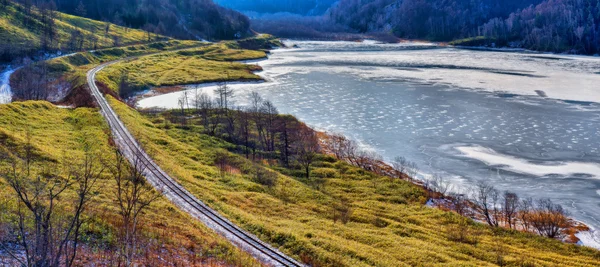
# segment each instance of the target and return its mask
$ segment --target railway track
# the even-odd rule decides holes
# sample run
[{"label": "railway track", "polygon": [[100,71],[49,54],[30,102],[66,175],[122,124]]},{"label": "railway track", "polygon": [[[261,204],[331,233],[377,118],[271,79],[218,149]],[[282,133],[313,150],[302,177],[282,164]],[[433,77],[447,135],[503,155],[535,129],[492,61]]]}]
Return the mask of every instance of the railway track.
[{"label": "railway track", "polygon": [[114,140],[122,154],[133,164],[136,162],[144,167],[143,172],[146,178],[152,185],[177,206],[202,222],[210,228],[226,238],[235,245],[249,253],[264,264],[275,266],[305,266],[242,229],[199,200],[162,170],[139,145],[135,139],[127,129],[101,93],[95,83],[95,74],[106,67],[119,61],[115,61],[102,64],[87,73],[87,82],[104,118],[108,123],[113,135]]}]

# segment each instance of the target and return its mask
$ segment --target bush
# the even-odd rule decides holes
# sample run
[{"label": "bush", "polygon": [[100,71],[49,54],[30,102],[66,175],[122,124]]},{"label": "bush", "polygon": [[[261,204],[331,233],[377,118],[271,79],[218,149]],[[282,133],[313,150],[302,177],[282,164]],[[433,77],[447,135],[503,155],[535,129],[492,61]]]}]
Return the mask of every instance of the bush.
[{"label": "bush", "polygon": [[322,178],[335,178],[339,177],[339,174],[336,169],[328,168],[317,168],[319,169],[315,169],[312,171],[312,175],[313,177]]},{"label": "bush", "polygon": [[271,171],[267,170],[262,167],[256,164],[255,169],[255,175],[253,180],[257,183],[270,188],[276,185],[277,179],[277,174]]}]

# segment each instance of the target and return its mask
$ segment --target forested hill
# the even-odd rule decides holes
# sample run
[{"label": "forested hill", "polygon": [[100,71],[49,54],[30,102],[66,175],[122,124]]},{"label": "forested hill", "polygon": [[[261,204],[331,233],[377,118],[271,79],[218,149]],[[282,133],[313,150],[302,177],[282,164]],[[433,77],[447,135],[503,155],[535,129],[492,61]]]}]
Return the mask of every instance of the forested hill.
[{"label": "forested hill", "polygon": [[455,43],[470,45],[489,45],[517,47],[544,51],[592,54],[600,53],[600,0],[426,0],[340,0],[339,4],[332,8],[326,17],[330,22],[346,26],[358,32],[388,32],[402,38],[416,38],[437,41],[448,41],[467,38]]},{"label": "forested hill", "polygon": [[478,35],[478,27],[496,17],[506,17],[512,12],[538,3],[543,0],[341,0],[339,4],[331,10],[328,16],[331,21],[345,25],[360,32],[375,31],[390,31],[397,36],[405,38],[417,38],[441,41]]},{"label": "forested hill", "polygon": [[177,38],[188,39],[208,39],[212,40],[233,39],[241,35],[247,34],[249,27],[249,19],[240,13],[217,5],[211,0],[104,0],[100,1],[96,0],[17,0],[23,4],[32,3],[36,5],[51,5],[59,11],[75,15],[113,23],[132,28],[142,29],[153,33],[166,35]]},{"label": "forested hill", "polygon": [[10,1],[0,0],[0,62],[8,62],[23,57],[38,55],[60,51],[66,52],[96,49],[155,41],[159,39],[165,39],[165,37],[140,30],[131,29],[115,25],[107,22],[97,21],[53,11],[46,6],[37,7],[16,4]]},{"label": "forested hill", "polygon": [[216,0],[220,5],[245,12],[268,13],[279,13],[284,12],[302,15],[314,16],[317,15],[323,15],[337,0]]}]

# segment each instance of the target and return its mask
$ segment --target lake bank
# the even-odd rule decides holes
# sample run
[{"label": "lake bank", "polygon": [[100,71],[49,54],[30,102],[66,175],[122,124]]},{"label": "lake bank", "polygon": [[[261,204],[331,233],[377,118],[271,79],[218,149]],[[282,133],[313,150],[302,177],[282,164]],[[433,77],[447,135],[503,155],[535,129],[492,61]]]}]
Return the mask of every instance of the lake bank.
[{"label": "lake bank", "polygon": [[[404,156],[417,163],[423,173],[444,175],[459,190],[466,189],[481,180],[487,180],[501,190],[513,190],[524,196],[546,196],[568,208],[576,219],[598,230],[600,209],[596,204],[600,187],[595,171],[571,172],[540,176],[536,172],[520,173],[509,167],[506,160],[513,158],[526,167],[533,165],[559,165],[565,162],[585,163],[600,161],[600,153],[596,145],[599,141],[600,94],[594,85],[599,83],[600,76],[595,74],[600,64],[595,58],[463,50],[427,46],[421,49],[415,44],[395,45],[346,42],[298,42],[298,48],[274,50],[269,60],[259,62],[263,69],[260,74],[269,82],[260,84],[231,84],[236,91],[236,104],[246,105],[250,91],[256,91],[272,101],[284,113],[291,113],[315,129],[341,133],[360,142],[363,147],[378,152],[387,160],[397,156]],[[478,147],[495,151],[504,157],[490,165],[478,158],[465,157],[458,147]],[[178,96],[166,95],[151,99],[166,109],[177,105],[170,100]],[[600,239],[595,231],[585,243]],[[140,105],[144,106],[150,100],[141,100]],[[214,88],[207,87],[205,92],[211,92]]]}]

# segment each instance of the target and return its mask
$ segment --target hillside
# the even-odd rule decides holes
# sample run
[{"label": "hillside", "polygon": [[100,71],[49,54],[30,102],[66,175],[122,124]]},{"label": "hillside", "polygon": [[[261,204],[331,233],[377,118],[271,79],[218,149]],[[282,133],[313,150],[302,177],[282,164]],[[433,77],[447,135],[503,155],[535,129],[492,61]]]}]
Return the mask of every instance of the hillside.
[{"label": "hillside", "polygon": [[[18,229],[14,223],[19,214],[15,193],[7,184],[7,172],[12,156],[24,156],[25,148],[31,145],[30,152],[34,155],[32,172],[36,174],[48,173],[49,166],[58,175],[67,175],[60,171],[65,166],[71,166],[73,170],[79,168],[86,155],[92,155],[97,160],[88,166],[95,171],[104,170],[94,186],[90,202],[86,207],[82,218],[84,223],[81,227],[80,248],[74,266],[115,266],[122,265],[120,232],[122,223],[116,196],[117,184],[110,170],[115,162],[115,149],[110,141],[109,131],[105,122],[97,110],[88,108],[69,109],[59,108],[47,102],[41,101],[30,101],[0,105],[0,208],[0,266],[21,266],[15,263],[9,264],[6,244],[16,247]],[[152,203],[139,218],[138,244],[135,263],[144,266],[261,266],[253,258],[238,249],[193,218],[176,208],[165,198],[161,197]],[[66,216],[75,206],[76,188],[74,180],[72,185],[55,201],[56,211],[53,219],[56,229],[70,217]],[[36,179],[26,179],[21,182],[25,185],[33,183]],[[27,228],[32,219],[27,215]]]},{"label": "hillside", "polygon": [[260,0],[256,1],[250,0],[215,0],[220,5],[245,12],[252,12],[264,14],[268,14],[281,13],[285,12],[294,14],[311,16],[322,15],[338,0],[307,0],[303,1],[289,0]]},{"label": "hillside", "polygon": [[63,51],[79,51],[142,43],[155,40],[157,36],[141,30],[129,29],[109,23],[102,22],[57,12],[51,12],[46,9],[40,9],[33,7],[28,9],[11,1],[0,1],[0,62],[7,61],[24,56],[33,55],[46,51],[50,52]]},{"label": "hillside", "polygon": [[529,49],[541,51],[566,52],[588,54],[600,54],[600,1],[594,0],[577,1],[573,0],[548,0],[536,6],[532,6],[513,13],[506,17],[492,19],[481,27],[482,35],[489,39],[486,44],[494,42],[498,45],[523,47]]},{"label": "hillside", "polygon": [[[493,229],[453,213],[425,206],[427,195],[422,188],[403,180],[381,176],[320,153],[315,155],[310,164],[309,178],[301,162],[303,151],[298,142],[307,142],[311,132],[293,117],[271,113],[249,113],[211,109],[162,112],[153,111],[144,116],[111,97],[110,103],[127,126],[157,163],[196,196],[244,228],[306,263],[315,266],[415,266],[429,263],[433,266],[492,266],[496,265],[517,266],[594,266],[600,258],[598,251],[516,231]],[[274,143],[260,141],[260,134],[256,127],[269,121],[276,126],[274,139]],[[289,155],[282,151],[289,145]]]},{"label": "hillside", "polygon": [[[20,69],[13,74],[10,81],[14,100],[46,100],[56,103],[79,106],[92,106],[85,82],[86,72],[100,63],[128,57],[142,57],[136,60],[122,62],[112,66],[99,75],[98,79],[105,82],[106,89],[125,97],[150,87],[243,79],[250,80],[261,80],[251,72],[261,70],[258,66],[232,62],[266,57],[265,49],[281,44],[269,34],[258,37],[212,44],[207,42],[173,40],[84,52],[32,64]],[[120,92],[126,80],[127,90]]]},{"label": "hillside", "polygon": [[473,1],[457,0],[436,0],[432,1],[416,0],[399,1],[395,0],[343,0],[327,15],[331,21],[345,25],[360,32],[379,31],[385,31],[390,32],[399,37],[404,38],[424,39],[440,41],[444,41],[477,35],[479,26],[496,17],[505,17],[517,10],[542,1],[540,0],[528,0],[524,1],[516,0],[503,1],[493,0],[477,0]]},{"label": "hillside", "polygon": [[[548,0],[506,1],[484,0],[471,1],[453,0],[437,0],[433,1],[413,0],[398,1],[394,0],[343,0],[327,15],[331,21],[351,28],[359,32],[389,32],[401,38],[426,39],[436,41],[449,41],[461,39],[454,44],[471,45],[508,46],[543,51],[580,53],[585,54],[597,54],[600,50],[600,2],[596,0],[577,1],[573,0]],[[480,37],[474,39],[468,37]]]},{"label": "hillside", "polygon": [[[166,35],[177,38],[197,40],[199,39],[214,40],[233,39],[248,35],[249,21],[245,16],[237,12],[218,6],[211,0],[191,0],[169,1],[156,0],[136,1],[107,0],[103,1],[89,0],[56,0],[56,7],[58,11],[103,21],[108,21],[120,25],[144,30],[154,33]],[[39,2],[50,2],[44,0]]]}]

